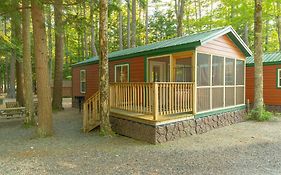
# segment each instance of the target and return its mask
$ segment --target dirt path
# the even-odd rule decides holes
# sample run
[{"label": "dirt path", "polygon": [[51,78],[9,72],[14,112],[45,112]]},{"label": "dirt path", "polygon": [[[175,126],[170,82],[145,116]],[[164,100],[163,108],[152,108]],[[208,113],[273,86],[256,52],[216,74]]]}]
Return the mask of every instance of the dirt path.
[{"label": "dirt path", "polygon": [[162,145],[152,145],[121,136],[110,138],[100,137],[97,131],[86,134],[81,133],[82,119],[77,110],[73,109],[67,109],[54,115],[55,136],[41,139],[34,137],[34,128],[27,129],[23,128],[20,120],[6,121],[0,121],[0,174],[6,175],[9,174],[69,174],[281,174],[281,120],[277,119],[274,121],[262,123],[249,121],[218,129],[212,131],[204,134],[180,139],[176,141],[166,143]]}]

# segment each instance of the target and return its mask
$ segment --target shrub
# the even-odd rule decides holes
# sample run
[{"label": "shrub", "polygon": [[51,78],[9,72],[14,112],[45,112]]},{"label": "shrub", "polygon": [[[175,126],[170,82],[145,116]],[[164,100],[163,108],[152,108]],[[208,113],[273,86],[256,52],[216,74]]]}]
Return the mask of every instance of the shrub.
[{"label": "shrub", "polygon": [[251,110],[249,118],[253,120],[262,121],[266,121],[270,120],[273,116],[273,114],[271,112],[267,111],[266,110],[264,107],[262,108],[258,108]]}]

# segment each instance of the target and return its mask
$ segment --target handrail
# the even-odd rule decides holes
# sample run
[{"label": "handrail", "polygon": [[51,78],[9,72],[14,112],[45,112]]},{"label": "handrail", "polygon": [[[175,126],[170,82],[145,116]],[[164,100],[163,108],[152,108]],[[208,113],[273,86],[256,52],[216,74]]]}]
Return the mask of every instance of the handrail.
[{"label": "handrail", "polygon": [[92,128],[89,127],[93,126],[97,126],[100,120],[99,112],[100,110],[100,93],[98,90],[94,95],[85,101],[83,105],[83,131],[85,132],[89,132]]}]

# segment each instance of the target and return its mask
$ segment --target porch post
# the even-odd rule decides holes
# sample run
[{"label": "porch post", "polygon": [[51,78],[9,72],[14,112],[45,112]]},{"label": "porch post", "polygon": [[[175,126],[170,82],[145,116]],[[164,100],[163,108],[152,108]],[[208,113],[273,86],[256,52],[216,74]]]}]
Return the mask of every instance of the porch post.
[{"label": "porch post", "polygon": [[192,111],[194,115],[195,115],[197,111],[196,112],[197,106],[197,50],[195,49],[193,53],[192,60],[192,72],[193,70],[192,82],[194,83],[193,86],[193,93],[192,95],[193,99],[192,97],[193,103],[193,109]]},{"label": "porch post", "polygon": [[154,107],[153,116],[154,118],[152,119],[157,120],[158,118],[158,85],[155,81],[153,84],[154,92]]},{"label": "porch post", "polygon": [[170,80],[168,81],[173,82],[175,81],[174,78],[174,68],[173,70],[174,66],[174,61],[173,56],[174,55],[170,54],[170,61],[169,59],[170,63],[170,73],[169,71],[170,76]]}]

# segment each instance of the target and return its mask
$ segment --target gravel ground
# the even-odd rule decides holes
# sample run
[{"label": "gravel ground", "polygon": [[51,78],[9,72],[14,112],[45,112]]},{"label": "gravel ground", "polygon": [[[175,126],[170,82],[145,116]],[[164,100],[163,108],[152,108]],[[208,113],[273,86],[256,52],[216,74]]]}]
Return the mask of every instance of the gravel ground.
[{"label": "gravel ground", "polygon": [[62,112],[54,113],[54,125],[55,133],[53,137],[45,138],[36,138],[34,134],[35,129],[31,128],[27,129],[23,127],[20,120],[0,120],[0,175],[15,174],[119,174],[149,174],[153,175],[160,174],[260,174],[281,174],[281,118],[268,122],[261,123],[257,122],[249,121],[214,130],[204,134],[180,139],[160,145],[152,145],[122,136],[106,137],[99,136],[98,131],[94,131],[84,135],[80,130],[82,123],[82,117],[76,109],[67,108]]}]

